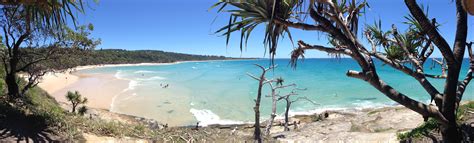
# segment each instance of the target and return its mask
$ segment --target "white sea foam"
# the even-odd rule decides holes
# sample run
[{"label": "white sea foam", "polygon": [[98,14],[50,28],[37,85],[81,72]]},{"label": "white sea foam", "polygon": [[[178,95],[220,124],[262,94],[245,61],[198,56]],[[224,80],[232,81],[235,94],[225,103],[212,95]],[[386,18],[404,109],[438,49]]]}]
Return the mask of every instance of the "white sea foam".
[{"label": "white sea foam", "polygon": [[149,73],[157,73],[154,71],[143,70],[139,70],[134,72],[136,74]]},{"label": "white sea foam", "polygon": [[133,90],[140,84],[138,82],[134,80],[130,80],[127,88],[122,91],[123,92],[130,91],[128,90]]},{"label": "white sea foam", "polygon": [[326,111],[344,111],[349,109],[350,108],[335,107],[332,107],[328,108],[320,108],[311,110],[301,111],[294,111],[290,109],[289,113],[288,113],[290,117],[297,115],[309,115],[318,114],[322,113]]},{"label": "white sea foam", "polygon": [[166,79],[166,78],[159,76],[152,76],[154,77],[146,78],[137,78],[137,80],[144,81],[149,81],[158,80],[162,80]]},{"label": "white sea foam", "polygon": [[197,69],[197,67],[193,66],[192,69]]},{"label": "white sea foam", "polygon": [[122,72],[123,71],[119,70],[115,73],[114,77],[118,79],[123,79],[122,76]]},{"label": "white sea foam", "polygon": [[[114,108],[115,102],[117,97],[126,92],[131,90],[135,89],[135,87],[139,85],[137,81],[134,80],[130,80],[127,88],[123,90],[122,91],[122,92],[116,95],[112,98],[112,101],[110,105],[110,111],[115,111],[113,110]],[[127,97],[125,100],[137,95],[136,93],[133,93],[131,94],[132,96]]]},{"label": "white sea foam", "polygon": [[240,121],[226,120],[220,119],[220,117],[211,111],[206,109],[197,109],[191,108],[190,111],[199,122],[199,125],[202,126],[206,126],[214,124],[219,124],[223,125],[228,124],[241,124],[245,123]]},{"label": "white sea foam", "polygon": [[351,104],[357,106],[353,108],[359,110],[370,108],[380,108],[392,106],[396,105],[397,104],[392,104],[376,102],[368,101],[362,101],[358,100],[357,102]]}]

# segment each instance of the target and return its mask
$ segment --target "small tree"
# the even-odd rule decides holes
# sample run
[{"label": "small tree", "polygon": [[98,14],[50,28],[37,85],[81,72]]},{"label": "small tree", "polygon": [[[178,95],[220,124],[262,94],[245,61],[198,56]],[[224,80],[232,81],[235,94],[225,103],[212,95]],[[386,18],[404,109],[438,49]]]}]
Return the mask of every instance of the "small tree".
[{"label": "small tree", "polygon": [[81,106],[78,110],[79,115],[83,116],[88,110],[89,109],[85,106]]},{"label": "small tree", "polygon": [[[9,100],[18,99],[29,89],[37,85],[40,78],[47,72],[55,68],[50,66],[60,66],[64,65],[63,63],[47,64],[40,64],[47,61],[52,62],[61,55],[59,49],[65,47],[63,42],[70,40],[62,36],[66,36],[65,29],[68,21],[76,25],[76,17],[75,12],[83,13],[83,0],[74,1],[64,0],[49,0],[47,1],[4,1],[0,2],[1,7],[0,10],[0,26],[3,32],[2,39],[2,47],[0,51],[0,58],[5,70],[5,81],[8,91],[8,96]],[[26,86],[19,84],[17,73],[24,72],[28,75]],[[75,36],[73,40],[79,40]],[[40,48],[40,50],[33,50]]]},{"label": "small tree", "polygon": [[[76,107],[80,104],[84,104],[88,102],[87,98],[83,97],[82,96],[78,91],[73,92],[69,91],[68,92],[66,96],[67,100],[71,102],[72,106],[72,112],[75,113],[76,109]],[[83,110],[82,108],[81,110]]]},{"label": "small tree", "polygon": [[265,75],[267,72],[268,71],[274,68],[275,68],[275,66],[271,66],[268,68],[266,68],[260,65],[256,64],[254,64],[262,70],[261,76],[257,77],[249,73],[246,74],[259,82],[258,88],[257,95],[255,102],[254,113],[255,111],[254,136],[254,140],[259,143],[263,141],[261,139],[260,120],[260,105],[262,93],[262,90],[264,85],[269,83],[273,81],[269,80],[266,79]]},{"label": "small tree", "polygon": [[305,89],[301,89],[295,88],[289,93],[285,95],[281,96],[282,95],[277,95],[278,99],[277,99],[278,101],[283,100],[285,100],[286,104],[285,112],[284,117],[285,122],[284,125],[284,129],[285,131],[289,131],[290,130],[288,126],[289,126],[289,111],[291,107],[292,103],[296,102],[300,100],[306,100],[314,104],[316,104],[315,102],[306,97],[298,97],[297,99],[293,100],[292,101],[290,97],[294,95],[299,95],[295,92],[298,90],[307,90]]},{"label": "small tree", "polygon": [[[284,85],[283,84],[284,80],[280,76],[280,78],[269,80],[268,84],[270,85],[271,89],[271,95],[267,96],[272,98],[272,109],[270,117],[269,122],[266,127],[265,134],[268,135],[270,134],[270,130],[272,127],[276,114],[277,107],[276,107],[278,99],[277,96],[279,96],[278,89],[281,89],[293,86],[296,86],[296,84]],[[273,85],[274,82],[277,85]]]}]

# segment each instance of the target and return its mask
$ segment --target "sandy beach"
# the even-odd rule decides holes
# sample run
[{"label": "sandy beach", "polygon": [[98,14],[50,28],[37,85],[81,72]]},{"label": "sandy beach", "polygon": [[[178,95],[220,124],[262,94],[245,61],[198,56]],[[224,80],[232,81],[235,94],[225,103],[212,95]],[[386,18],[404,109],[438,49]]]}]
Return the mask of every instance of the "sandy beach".
[{"label": "sandy beach", "polygon": [[[118,79],[112,75],[96,75],[98,74],[91,75],[78,73],[77,71],[91,69],[109,67],[139,66],[156,65],[170,65],[182,63],[197,62],[204,62],[202,61],[178,61],[180,62],[166,63],[148,63],[126,64],[117,64],[95,65],[80,66],[61,72],[53,72],[46,74],[38,85],[40,87],[46,91],[59,102],[63,104],[69,104],[65,97],[66,93],[69,91],[73,91],[77,90],[85,97],[89,99],[87,106],[94,108],[98,108],[103,109],[110,110],[113,101],[115,97],[128,87],[128,81],[123,79]],[[209,60],[206,62],[213,61],[224,61],[222,60]]]},{"label": "sandy beach", "polygon": [[59,102],[63,104],[69,104],[65,97],[68,91],[79,91],[83,97],[88,98],[88,102],[86,105],[89,107],[110,110],[111,105],[115,96],[119,94],[128,87],[128,80],[118,79],[112,75],[105,75],[107,74],[99,75],[91,75],[78,73],[77,71],[81,70],[98,68],[109,67],[132,66],[155,65],[168,65],[180,63],[179,61],[174,63],[151,63],[129,64],[121,64],[99,65],[79,66],[72,69],[67,70],[63,72],[53,72],[46,74],[38,85],[40,87],[46,91]]}]

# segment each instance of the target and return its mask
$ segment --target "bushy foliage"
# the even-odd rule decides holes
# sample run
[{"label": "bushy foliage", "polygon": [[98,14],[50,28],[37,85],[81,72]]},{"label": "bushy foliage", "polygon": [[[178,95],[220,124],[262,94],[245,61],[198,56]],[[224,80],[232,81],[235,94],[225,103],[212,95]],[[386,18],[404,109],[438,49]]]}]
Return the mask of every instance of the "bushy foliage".
[{"label": "bushy foliage", "polygon": [[88,110],[89,109],[85,106],[81,106],[78,110],[79,115],[81,115],[81,116],[85,115],[85,114]]},{"label": "bushy foliage", "polygon": [[[86,97],[82,97],[82,95],[77,91],[73,92],[69,91],[68,92],[66,95],[67,100],[71,102],[72,106],[72,111],[74,114],[76,110],[75,110],[78,105],[80,104],[84,104],[88,102],[88,99]],[[85,110],[83,109],[82,109],[83,111]]]}]

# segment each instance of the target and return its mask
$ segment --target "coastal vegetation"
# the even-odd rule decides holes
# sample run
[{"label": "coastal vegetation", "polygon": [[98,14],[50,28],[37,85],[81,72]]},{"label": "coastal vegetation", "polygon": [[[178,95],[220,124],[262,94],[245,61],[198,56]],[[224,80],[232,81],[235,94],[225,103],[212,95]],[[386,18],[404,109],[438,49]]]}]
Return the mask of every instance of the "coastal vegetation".
[{"label": "coastal vegetation", "polygon": [[[86,104],[88,100],[86,97],[82,97],[82,95],[77,91],[73,91],[75,92],[68,91],[68,93],[66,95],[67,100],[71,102],[72,108],[72,113],[76,113],[76,108],[81,104]],[[78,112],[80,112],[82,114],[88,109],[84,106],[82,106]]]},{"label": "coastal vegetation", "polygon": [[90,65],[113,64],[125,64],[148,63],[169,63],[181,61],[191,61],[214,60],[219,60],[236,59],[234,58],[230,58],[222,56],[210,56],[198,55],[184,54],[171,52],[167,52],[156,50],[136,50],[132,51],[119,49],[97,49],[95,50],[83,51],[79,54],[73,55],[72,59],[77,62],[78,65]]},{"label": "coastal vegetation", "polygon": [[[54,60],[61,56],[57,50],[63,47],[63,43],[67,43],[67,39],[60,38],[69,35],[64,35],[64,31],[67,19],[71,19],[75,25],[75,17],[74,12],[83,13],[82,1],[54,0],[52,1],[33,2],[25,1],[10,1],[2,3],[2,14],[0,26],[3,28],[1,58],[4,69],[6,75],[4,79],[8,89],[8,96],[9,100],[16,100],[22,97],[28,90],[36,85],[41,76],[55,68],[49,66],[63,65],[59,63],[47,65],[38,63],[50,60]],[[20,87],[17,80],[19,72],[27,73],[28,76],[27,85]],[[38,50],[31,50],[31,49],[41,48]],[[35,51],[43,51],[40,53]],[[76,38],[71,39],[75,40]]]},{"label": "coastal vegetation", "polygon": [[[429,19],[428,13],[424,11],[415,0],[405,0],[405,4],[410,12],[406,18],[407,29],[403,32],[394,25],[388,30],[382,29],[380,21],[373,26],[367,25],[363,28],[359,27],[359,17],[364,14],[364,10],[369,4],[365,1],[331,1],[327,0],[313,1],[296,0],[292,1],[269,1],[263,0],[259,1],[220,1],[211,7],[221,6],[218,11],[229,12],[230,16],[229,24],[216,31],[227,37],[226,43],[228,44],[231,33],[240,32],[241,49],[247,42],[253,29],[261,24],[265,26],[264,42],[271,59],[275,56],[280,38],[286,35],[292,40],[290,28],[298,29],[306,31],[319,32],[326,34],[330,46],[312,45],[300,40],[291,55],[292,62],[295,67],[298,59],[304,56],[306,50],[316,50],[328,53],[336,57],[347,56],[355,60],[362,71],[348,70],[346,75],[366,82],[392,100],[420,114],[427,120],[431,118],[435,119],[441,131],[443,142],[461,142],[462,135],[456,119],[456,114],[466,87],[472,79],[472,73],[474,69],[474,57],[472,47],[472,42],[467,42],[467,14],[462,5],[462,0],[455,0],[457,18],[454,45],[449,45],[444,36],[440,34],[438,29],[440,25],[435,18]],[[431,97],[433,104],[427,104],[416,100],[394,88],[379,77],[373,60],[378,60],[398,70],[415,79]],[[439,51],[447,64],[443,64],[446,74],[432,75],[424,72],[425,62],[434,52],[435,46]],[[427,78],[438,78],[445,79],[445,85],[443,90],[437,90]],[[469,57],[469,67],[466,75],[460,75],[465,52]],[[369,46],[363,43],[359,33],[363,29],[363,34],[369,42]],[[227,6],[231,10],[222,10]],[[384,50],[378,50],[380,46]]]}]

